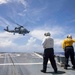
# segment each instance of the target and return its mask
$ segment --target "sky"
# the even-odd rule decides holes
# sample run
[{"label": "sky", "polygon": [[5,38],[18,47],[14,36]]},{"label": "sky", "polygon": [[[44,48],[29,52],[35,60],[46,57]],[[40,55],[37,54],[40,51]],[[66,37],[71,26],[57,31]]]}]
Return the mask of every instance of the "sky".
[{"label": "sky", "polygon": [[[69,34],[71,34],[74,39],[75,37],[75,0],[0,0],[0,52],[35,52],[33,51],[38,52],[43,52],[42,41],[44,37],[44,33],[46,32],[50,32],[51,34],[51,36],[54,40],[54,51],[57,52],[63,52],[62,46],[62,42],[66,37]],[[17,26],[16,22],[17,23],[24,26],[24,27],[30,31],[30,33],[25,35],[25,36],[16,33],[14,36],[13,33],[11,33],[4,31],[4,27],[5,29],[8,25],[10,30],[14,30],[15,26],[16,28]]]}]

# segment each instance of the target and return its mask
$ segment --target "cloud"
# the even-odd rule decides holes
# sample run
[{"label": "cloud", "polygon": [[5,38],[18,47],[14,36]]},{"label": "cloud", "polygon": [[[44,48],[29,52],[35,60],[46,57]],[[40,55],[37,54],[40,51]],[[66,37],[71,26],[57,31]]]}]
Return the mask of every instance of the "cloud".
[{"label": "cloud", "polygon": [[[44,35],[43,35],[45,32],[50,32],[52,37],[54,38],[54,48],[55,48],[55,51],[59,51],[60,48],[60,51],[64,51],[62,50],[62,42],[65,35],[66,35],[65,28],[64,29],[62,27],[59,26],[59,27],[57,27],[56,26],[52,28],[41,28],[41,29],[37,29],[32,31],[30,34],[32,37],[36,38],[36,40],[40,40],[42,42],[43,39],[44,37]],[[40,46],[41,49],[43,52],[42,45],[40,43],[39,46],[37,45],[38,48]],[[35,43],[38,43],[35,41]],[[63,36],[62,38],[61,36]],[[61,35],[61,36],[60,35]],[[64,36],[63,35],[64,35]],[[41,46],[40,45],[41,45]]]},{"label": "cloud", "polygon": [[17,1],[20,3],[26,8],[27,4],[26,0],[14,0]]},{"label": "cloud", "polygon": [[55,45],[60,46],[61,46],[62,42],[62,39],[60,37],[59,39],[55,39],[55,41],[54,39]]},{"label": "cloud", "polygon": [[[14,9],[12,9],[14,13],[14,16],[15,14],[20,16],[25,16],[28,7],[28,4],[26,0],[13,0],[11,2],[15,4],[16,3],[15,7],[13,7]],[[18,7],[16,5],[18,5]],[[15,10],[16,9],[16,10]],[[17,11],[18,10],[18,11]]]},{"label": "cloud", "polygon": [[6,38],[11,39],[15,39],[19,37],[20,37],[17,33],[15,36],[11,33],[7,32],[0,32],[0,38]]},{"label": "cloud", "polygon": [[36,42],[37,39],[33,37],[31,37],[28,41],[26,45],[25,46],[26,48],[24,49],[31,51],[29,50],[34,51],[40,51],[40,48],[42,51],[41,47],[42,49],[41,45]]},{"label": "cloud", "polygon": [[22,40],[18,40],[20,41],[23,40],[21,39],[26,37],[20,36],[17,34],[18,35],[13,35],[9,33],[3,32],[5,33],[0,33],[0,51],[5,52],[29,52],[40,51],[40,48],[42,51],[42,48],[40,44],[36,43],[36,38],[32,37],[31,37],[27,40],[26,44],[23,44],[21,45],[15,42],[13,42],[19,38]]},{"label": "cloud", "polygon": [[[61,32],[61,35],[65,34],[64,29],[62,31],[62,28],[58,27],[60,28],[54,27],[54,30],[53,28],[49,28],[45,29],[45,28],[36,29],[32,30],[29,34],[29,36],[25,37],[27,36],[23,37],[23,36],[18,34],[14,35],[10,33],[6,32],[1,32],[0,35],[0,45],[1,43],[0,48],[1,51],[14,52],[30,52],[39,51],[37,52],[41,51],[42,53],[43,49],[42,44],[41,43],[44,37],[43,33],[44,34],[46,32],[50,32],[51,33],[53,38],[54,38],[55,43],[55,47],[57,50],[58,52],[58,48],[61,48],[62,38],[58,38],[58,35],[59,37]],[[22,45],[17,43],[18,42],[13,42],[19,39],[20,39],[19,41],[26,39],[26,42],[23,44]],[[36,42],[39,41],[40,41],[40,43]],[[29,37],[29,39],[26,38]]]},{"label": "cloud", "polygon": [[37,38],[37,39],[42,40],[44,37],[44,33],[46,32],[50,32],[52,37],[56,37],[61,35],[59,34],[64,34],[64,29],[60,28],[62,27],[56,27],[56,26],[52,28],[50,27],[45,27],[38,29],[34,29],[34,30],[30,32],[30,35]]},{"label": "cloud", "polygon": [[0,0],[0,4],[5,4],[9,2],[17,2],[23,4],[25,7],[26,5],[26,1],[24,0]]},{"label": "cloud", "polygon": [[0,0],[0,4],[5,4],[11,1],[9,0]]},{"label": "cloud", "polygon": [[6,32],[0,32],[0,47],[5,47],[15,44],[12,42],[16,39],[20,38],[20,36],[18,34],[14,36],[13,34]]},{"label": "cloud", "polygon": [[44,38],[43,34],[47,31],[43,30],[34,30],[31,32],[30,33],[31,36],[36,38],[37,39],[42,40]]},{"label": "cloud", "polygon": [[32,37],[28,40],[27,46],[28,45],[33,45],[36,41],[36,39]]},{"label": "cloud", "polygon": [[[30,39],[25,38],[27,37],[21,37],[23,36],[18,34],[14,35],[11,33],[5,32],[1,32],[0,35],[0,39],[1,47],[0,45],[1,50],[10,51],[9,49],[11,49],[11,51],[28,51],[26,52],[30,51],[29,52],[33,51],[31,52],[36,51],[43,51],[43,49],[41,43],[44,37],[44,33],[46,32],[50,32],[52,37],[54,38],[55,43],[55,47],[59,47],[60,49],[62,41],[62,37],[61,37],[63,34],[65,36],[66,35],[65,28],[65,26],[63,30],[63,27],[59,26],[60,27],[56,26],[52,26],[52,27],[47,25],[46,23],[43,27],[42,25],[40,28],[32,29],[34,30],[30,31],[28,38]],[[23,45],[16,43],[18,42],[13,42],[16,41],[18,39],[22,39],[19,41],[26,39],[26,40],[25,44],[21,44]],[[6,19],[0,18],[6,22],[4,23],[9,23],[5,20]],[[39,44],[37,41],[37,40],[41,42]],[[61,34],[61,36],[59,35]],[[3,42],[4,41],[6,42]]]},{"label": "cloud", "polygon": [[[6,40],[5,38],[4,42],[2,41],[0,41],[0,47],[8,47],[12,45],[13,45],[13,44],[11,40]],[[2,40],[3,40],[3,39],[2,38]]]},{"label": "cloud", "polygon": [[[26,0],[0,0],[0,4],[6,4],[9,3],[9,8],[7,9],[9,11],[8,9],[10,8],[12,10],[9,12],[10,13],[8,16],[10,15],[11,16],[12,15],[11,13],[13,13],[13,17],[17,16],[18,14],[19,16],[24,16],[26,11],[27,11],[28,4]],[[14,4],[12,5],[12,3]],[[7,6],[8,7],[8,5]],[[10,12],[12,12],[10,13]]]},{"label": "cloud", "polygon": [[0,32],[0,51],[5,52],[31,52],[35,51],[36,48],[36,51],[39,51],[41,47],[37,42],[36,44],[36,39],[37,38],[31,37],[27,40],[25,44],[21,44],[23,45],[16,43],[18,42],[13,42],[15,41],[19,39],[21,39],[18,41],[22,41],[21,40],[26,38],[26,35],[25,37],[21,35],[18,34],[14,35],[12,33],[4,32]]}]

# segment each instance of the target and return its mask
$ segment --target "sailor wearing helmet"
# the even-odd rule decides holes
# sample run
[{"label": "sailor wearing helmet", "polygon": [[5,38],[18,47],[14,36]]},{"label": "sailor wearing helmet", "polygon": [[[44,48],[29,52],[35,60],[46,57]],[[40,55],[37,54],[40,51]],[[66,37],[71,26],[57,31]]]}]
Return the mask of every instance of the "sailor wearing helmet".
[{"label": "sailor wearing helmet", "polygon": [[66,39],[63,40],[62,47],[64,49],[65,59],[65,64],[64,69],[67,69],[69,60],[69,56],[70,57],[72,65],[73,65],[72,68],[75,69],[75,63],[74,56],[74,52],[73,43],[75,43],[75,39],[74,38],[73,40],[71,35],[68,35]]},{"label": "sailor wearing helmet", "polygon": [[42,43],[44,49],[43,60],[43,69],[40,71],[46,73],[47,67],[48,58],[50,60],[52,67],[53,68],[55,73],[57,73],[57,69],[56,62],[54,58],[54,41],[50,36],[52,35],[48,32],[46,33],[44,33],[45,38]]}]

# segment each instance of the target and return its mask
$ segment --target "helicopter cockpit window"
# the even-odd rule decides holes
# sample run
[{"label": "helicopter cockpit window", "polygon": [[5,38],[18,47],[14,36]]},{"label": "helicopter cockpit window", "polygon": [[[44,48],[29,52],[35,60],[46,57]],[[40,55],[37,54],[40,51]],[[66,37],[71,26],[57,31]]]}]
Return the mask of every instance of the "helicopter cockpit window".
[{"label": "helicopter cockpit window", "polygon": [[26,28],[22,28],[19,30],[24,30]]},{"label": "helicopter cockpit window", "polygon": [[16,27],[15,31],[19,31],[18,27],[17,29]]}]

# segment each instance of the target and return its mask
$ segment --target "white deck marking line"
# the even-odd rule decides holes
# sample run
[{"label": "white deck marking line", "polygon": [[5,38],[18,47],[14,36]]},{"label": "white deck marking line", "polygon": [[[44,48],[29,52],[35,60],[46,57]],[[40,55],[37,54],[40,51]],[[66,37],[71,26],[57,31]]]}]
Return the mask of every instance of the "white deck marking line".
[{"label": "white deck marking line", "polygon": [[33,53],[36,55],[41,58],[42,58],[44,57],[36,53]]},{"label": "white deck marking line", "polygon": [[[14,65],[33,65],[42,64],[42,62],[38,62],[40,63],[14,63]],[[0,64],[1,65],[13,65],[13,63],[2,63],[4,64]]]},{"label": "white deck marking line", "polygon": [[[43,56],[37,53],[34,53],[34,54],[43,59]],[[50,61],[47,62],[50,63]]]}]

